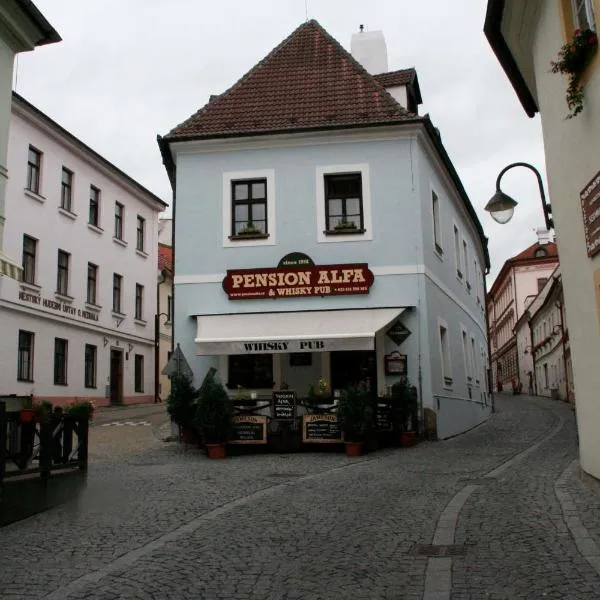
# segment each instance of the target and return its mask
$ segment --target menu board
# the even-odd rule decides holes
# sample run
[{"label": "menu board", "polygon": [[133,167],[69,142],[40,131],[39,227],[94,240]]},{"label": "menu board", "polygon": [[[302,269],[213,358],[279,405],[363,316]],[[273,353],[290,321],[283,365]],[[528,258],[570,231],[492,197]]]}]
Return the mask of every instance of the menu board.
[{"label": "menu board", "polygon": [[277,420],[290,421],[294,419],[296,415],[296,392],[289,390],[281,390],[272,392],[272,417]]},{"label": "menu board", "polygon": [[234,444],[267,444],[267,417],[263,415],[239,415],[234,417],[233,430],[229,443]]},{"label": "menu board", "polygon": [[306,443],[341,443],[343,439],[337,416],[332,414],[312,414],[310,415],[303,415],[302,420],[303,425],[302,430],[302,440]]},{"label": "menu board", "polygon": [[393,427],[392,425],[391,410],[391,406],[387,404],[378,404],[376,407],[375,415],[376,431],[383,432],[392,431]]}]

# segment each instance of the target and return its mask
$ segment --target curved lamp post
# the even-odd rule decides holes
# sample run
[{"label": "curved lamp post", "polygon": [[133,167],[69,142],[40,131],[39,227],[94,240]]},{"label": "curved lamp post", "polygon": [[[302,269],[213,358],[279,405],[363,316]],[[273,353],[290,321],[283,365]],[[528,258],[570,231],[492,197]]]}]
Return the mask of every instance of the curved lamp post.
[{"label": "curved lamp post", "polygon": [[502,169],[497,178],[496,183],[496,192],[483,209],[489,212],[494,220],[501,224],[505,224],[512,218],[517,201],[501,191],[500,184],[501,178],[509,169],[520,166],[525,167],[533,171],[537,177],[542,204],[546,228],[549,230],[555,227],[551,215],[551,208],[546,199],[541,176],[537,169],[528,163],[522,162],[517,162],[509,165]]},{"label": "curved lamp post", "polygon": [[155,338],[154,342],[155,346],[154,375],[154,402],[157,403],[162,401],[160,397],[159,390],[160,368],[160,316],[166,316],[168,321],[170,315],[164,312],[161,312],[154,315],[154,330]]}]

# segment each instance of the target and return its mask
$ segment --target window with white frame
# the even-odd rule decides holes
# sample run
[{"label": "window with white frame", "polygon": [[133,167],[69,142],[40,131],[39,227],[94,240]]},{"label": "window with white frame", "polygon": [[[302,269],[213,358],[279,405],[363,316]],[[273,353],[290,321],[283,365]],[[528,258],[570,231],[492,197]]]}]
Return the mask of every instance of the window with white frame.
[{"label": "window with white frame", "polygon": [[479,381],[476,360],[476,348],[475,339],[472,334],[470,337],[471,346],[470,344],[470,362],[471,376],[473,380],[474,378],[476,383],[479,383]]},{"label": "window with white frame", "polygon": [[17,379],[21,381],[33,382],[33,363],[34,341],[34,333],[22,330],[19,330],[18,337],[18,358]]},{"label": "window with white frame", "polygon": [[464,275],[467,288],[470,292],[471,287],[469,273],[468,247],[466,240],[463,239],[462,243],[463,245],[463,257]]},{"label": "window with white frame", "polygon": [[223,173],[222,221],[223,247],[229,247],[275,245],[276,241],[275,186],[274,170],[270,169],[254,170]]},{"label": "window with white frame", "polygon": [[27,235],[23,235],[23,256],[22,260],[23,268],[23,282],[31,284],[36,284],[36,269],[37,247],[38,240]]},{"label": "window with white frame", "polygon": [[590,29],[594,31],[596,30],[595,19],[593,8],[593,0],[571,0],[572,13],[573,17],[573,24],[576,29]]},{"label": "window with white frame", "polygon": [[454,238],[454,250],[457,276],[462,280],[463,275],[461,267],[461,255],[460,238],[460,234],[457,226],[455,225],[453,226]]},{"label": "window with white frame", "polygon": [[371,208],[370,177],[368,164],[349,164],[343,165],[320,166],[316,168],[316,184],[317,236],[318,242],[330,242],[365,241],[373,239]]},{"label": "window with white frame", "polygon": [[440,319],[438,322],[440,349],[441,360],[442,376],[444,385],[448,386],[452,384],[452,373],[450,352],[449,333],[447,323]]},{"label": "window with white frame", "polygon": [[434,244],[436,250],[439,254],[443,254],[441,239],[440,211],[439,204],[439,199],[436,193],[432,189],[432,208],[433,222]]},{"label": "window with white frame", "polygon": [[73,186],[73,172],[66,168],[67,167],[62,167],[61,186],[61,200],[60,207],[68,212],[72,212]]},{"label": "window with white frame", "polygon": [[34,193],[39,194],[40,192],[40,177],[42,158],[42,152],[41,152],[32,146],[29,146],[28,155],[27,171],[26,188]]}]

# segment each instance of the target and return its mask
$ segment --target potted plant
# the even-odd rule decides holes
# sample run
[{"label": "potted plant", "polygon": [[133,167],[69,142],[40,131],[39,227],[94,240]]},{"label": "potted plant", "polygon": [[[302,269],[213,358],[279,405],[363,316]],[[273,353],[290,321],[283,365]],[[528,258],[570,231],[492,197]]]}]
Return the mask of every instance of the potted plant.
[{"label": "potted plant", "polygon": [[416,432],[418,424],[418,396],[416,387],[410,385],[407,379],[403,378],[392,385],[391,395],[392,399],[392,407],[394,425],[399,434],[399,441],[401,446],[413,446],[416,442]]},{"label": "potted plant", "polygon": [[574,33],[572,39],[563,45],[558,52],[558,60],[550,63],[552,73],[561,73],[567,75],[569,81],[566,98],[568,107],[570,111],[566,118],[570,119],[580,113],[583,108],[583,89],[581,78],[591,58],[597,49],[598,41],[596,33],[589,29],[577,29]]},{"label": "potted plant", "polygon": [[243,228],[239,230],[238,235],[255,235],[260,234],[263,232],[262,231],[255,227],[252,221],[248,221],[244,226]]},{"label": "potted plant", "polygon": [[338,223],[334,228],[334,230],[338,231],[343,230],[353,230],[357,228],[355,223],[353,221],[349,221],[344,217],[342,217],[340,221]]},{"label": "potted plant", "polygon": [[357,386],[352,386],[342,391],[338,406],[338,417],[343,434],[346,447],[346,452],[348,456],[358,456],[362,454],[364,441],[367,434],[371,430],[373,420],[372,405],[367,391]]},{"label": "potted plant", "polygon": [[80,420],[81,419],[87,420],[91,420],[95,411],[95,405],[92,401],[86,400],[80,400],[72,403],[67,406],[64,411],[65,416]]},{"label": "potted plant", "polygon": [[180,435],[184,442],[191,442],[195,441],[195,435],[194,422],[197,398],[197,392],[188,377],[183,374],[174,374],[171,379],[171,390],[167,400],[167,410],[172,419],[179,427]]},{"label": "potted plant", "polygon": [[34,416],[36,422],[45,423],[49,422],[51,418],[53,410],[53,406],[51,402],[47,401],[43,401],[38,403],[37,402],[33,404]]},{"label": "potted plant", "polygon": [[34,421],[35,417],[35,411],[33,405],[33,396],[27,396],[24,400],[21,410],[19,412],[19,418],[21,423],[28,423]]},{"label": "potted plant", "polygon": [[195,413],[195,423],[206,447],[209,458],[224,458],[226,454],[226,443],[230,436],[233,425],[233,412],[231,402],[225,389],[220,382],[215,379],[212,373],[205,380],[199,391],[198,400]]}]

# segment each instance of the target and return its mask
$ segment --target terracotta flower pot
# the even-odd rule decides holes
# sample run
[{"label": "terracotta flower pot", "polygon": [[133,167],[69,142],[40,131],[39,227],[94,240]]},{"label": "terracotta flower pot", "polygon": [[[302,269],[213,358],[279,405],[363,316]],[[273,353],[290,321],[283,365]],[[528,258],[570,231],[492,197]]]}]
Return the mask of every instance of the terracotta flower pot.
[{"label": "terracotta flower pot", "polygon": [[416,444],[416,436],[414,432],[411,431],[407,432],[400,432],[400,443],[402,447],[408,447],[412,446]]},{"label": "terracotta flower pot", "polygon": [[35,420],[35,410],[33,409],[21,409],[19,414],[20,422],[25,423],[29,423]]},{"label": "terracotta flower pot", "polygon": [[208,457],[209,458],[219,459],[226,458],[226,447],[224,443],[219,443],[209,444],[207,443],[206,445]]},{"label": "terracotta flower pot", "polygon": [[363,442],[346,442],[345,444],[346,452],[347,456],[351,457],[355,457],[363,455]]}]

